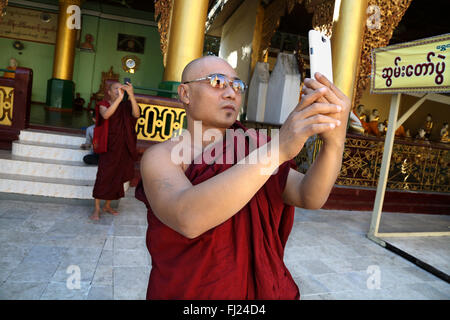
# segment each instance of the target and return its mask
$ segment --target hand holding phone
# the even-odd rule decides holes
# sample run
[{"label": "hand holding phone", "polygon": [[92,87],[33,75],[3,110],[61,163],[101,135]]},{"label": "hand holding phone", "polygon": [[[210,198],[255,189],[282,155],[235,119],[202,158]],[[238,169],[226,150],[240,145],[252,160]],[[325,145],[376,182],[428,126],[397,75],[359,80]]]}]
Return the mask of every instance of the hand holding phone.
[{"label": "hand holding phone", "polygon": [[[127,101],[128,97],[128,92],[126,90],[122,90],[124,91],[124,96],[122,101],[124,102]],[[131,85],[131,79],[129,78],[124,78],[124,84],[130,83]]]},{"label": "hand holding phone", "polygon": [[310,30],[308,34],[309,42],[310,68],[312,80],[316,72],[318,72],[322,74],[332,82],[333,82],[332,61],[331,50],[331,46],[330,39],[326,36],[315,30]]}]

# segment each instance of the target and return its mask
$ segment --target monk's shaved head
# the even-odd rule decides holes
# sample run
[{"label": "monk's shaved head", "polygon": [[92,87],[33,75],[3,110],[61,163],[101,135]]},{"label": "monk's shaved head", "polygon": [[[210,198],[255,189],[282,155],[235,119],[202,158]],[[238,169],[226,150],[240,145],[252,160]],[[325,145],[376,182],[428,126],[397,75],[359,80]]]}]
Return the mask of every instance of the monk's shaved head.
[{"label": "monk's shaved head", "polygon": [[227,61],[223,59],[216,56],[204,56],[194,60],[187,64],[182,73],[182,77],[181,82],[190,81],[201,76],[202,72],[205,68],[208,65],[212,63],[217,63],[218,62],[227,64],[232,68],[228,63]]}]

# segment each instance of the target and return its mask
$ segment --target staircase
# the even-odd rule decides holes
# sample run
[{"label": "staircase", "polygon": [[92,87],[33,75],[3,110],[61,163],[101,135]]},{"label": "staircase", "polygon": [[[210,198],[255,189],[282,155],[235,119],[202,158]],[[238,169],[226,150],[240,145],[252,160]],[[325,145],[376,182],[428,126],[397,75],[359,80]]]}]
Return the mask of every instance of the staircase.
[{"label": "staircase", "polygon": [[[85,142],[85,136],[73,134],[63,134],[41,130],[27,129],[20,132],[19,140],[13,142],[11,151],[0,150],[0,198],[42,201],[49,202],[93,205],[92,192],[96,177],[97,166],[87,165],[81,160],[90,151],[80,149],[80,145]],[[118,202],[113,200],[112,205],[117,206]],[[127,183],[124,190],[128,189],[129,183]]]}]

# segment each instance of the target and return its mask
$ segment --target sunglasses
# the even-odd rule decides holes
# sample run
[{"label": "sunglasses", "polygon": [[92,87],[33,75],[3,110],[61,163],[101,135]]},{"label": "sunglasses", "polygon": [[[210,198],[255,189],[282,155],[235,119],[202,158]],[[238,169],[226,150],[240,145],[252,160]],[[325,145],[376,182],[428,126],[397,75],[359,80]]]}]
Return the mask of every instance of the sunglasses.
[{"label": "sunglasses", "polygon": [[230,85],[233,90],[237,93],[241,94],[245,92],[247,88],[247,86],[242,80],[238,79],[231,79],[233,80],[228,79],[225,75],[221,74],[212,74],[205,77],[189,81],[182,82],[184,83],[182,84],[187,84],[193,82],[203,81],[208,80],[211,86],[211,87],[216,88],[222,89],[226,87],[228,85]]}]

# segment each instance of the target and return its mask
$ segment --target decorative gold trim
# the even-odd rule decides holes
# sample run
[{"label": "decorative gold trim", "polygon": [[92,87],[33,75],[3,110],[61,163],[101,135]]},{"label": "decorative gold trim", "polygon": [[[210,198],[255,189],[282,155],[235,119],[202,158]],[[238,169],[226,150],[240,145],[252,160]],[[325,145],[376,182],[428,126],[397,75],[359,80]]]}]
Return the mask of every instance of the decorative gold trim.
[{"label": "decorative gold trim", "polygon": [[136,125],[137,139],[144,140],[161,142],[181,134],[183,129],[183,124],[185,120],[186,113],[184,109],[158,105],[139,103],[141,111],[141,116],[137,121]]},{"label": "decorative gold trim", "polygon": [[173,5],[173,0],[156,0],[155,3],[155,12],[154,17],[158,24],[158,29],[160,36],[160,45],[161,51],[163,55],[163,62],[164,68],[166,65],[166,60],[168,49],[170,28],[171,16]]},{"label": "decorative gold trim", "polygon": [[333,19],[334,8],[335,4],[335,0],[327,0],[315,6],[312,21],[312,25],[314,29],[323,33],[329,37],[332,35]]},{"label": "decorative gold trim", "polygon": [[359,69],[358,76],[356,80],[355,92],[353,100],[353,105],[358,105],[364,91],[370,83],[371,65],[371,53],[372,49],[387,46],[395,29],[398,25],[412,1],[413,0],[368,0],[369,7],[372,5],[379,7],[380,19],[379,29],[375,28],[369,28],[366,26],[363,41],[361,56],[359,64]]},{"label": "decorative gold trim", "polygon": [[5,125],[10,126],[12,125],[13,115],[14,91],[14,88],[10,87],[2,86],[0,86],[0,125]]},{"label": "decorative gold trim", "polygon": [[[418,143],[412,140],[397,140],[393,147],[392,158],[390,162],[389,177],[387,184],[387,189],[400,190],[433,192],[450,193],[450,147],[440,143]],[[351,135],[346,138],[341,170],[336,182],[337,185],[359,187],[366,187],[375,188],[378,183],[384,147],[384,141],[380,138],[363,137],[358,138]],[[305,144],[302,150],[295,158],[299,171],[305,173],[315,160],[323,143],[321,139],[312,136]],[[270,137],[270,130],[279,126],[247,121],[242,121],[243,125],[249,128],[266,129]]]},{"label": "decorative gold trim", "polygon": [[0,0],[0,19],[4,16],[6,12],[6,8],[8,4],[8,0]]}]

